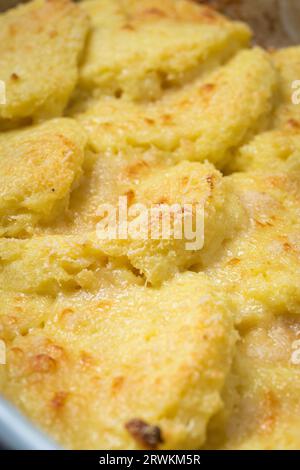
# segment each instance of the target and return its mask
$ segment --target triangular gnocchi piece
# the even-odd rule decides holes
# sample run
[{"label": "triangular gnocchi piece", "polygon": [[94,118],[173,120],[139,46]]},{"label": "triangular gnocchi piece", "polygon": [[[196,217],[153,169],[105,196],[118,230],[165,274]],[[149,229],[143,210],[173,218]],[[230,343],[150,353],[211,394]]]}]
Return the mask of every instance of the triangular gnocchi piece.
[{"label": "triangular gnocchi piece", "polygon": [[43,124],[0,134],[0,236],[12,236],[16,237],[25,236],[32,233],[33,229],[37,224],[49,222],[62,213],[67,206],[71,190],[75,187],[82,172],[82,166],[85,155],[86,137],[84,132],[75,121],[65,118],[61,118],[48,121]]},{"label": "triangular gnocchi piece", "polygon": [[230,242],[225,248],[221,257],[207,268],[206,273],[213,278],[218,288],[223,289],[230,293],[232,299],[237,305],[237,323],[244,326],[256,324],[272,315],[299,314],[300,304],[300,289],[299,285],[300,273],[299,257],[300,253],[299,193],[299,178],[285,172],[277,172],[268,174],[258,172],[237,173],[226,178],[232,192],[238,195],[248,213],[250,221],[248,229]]},{"label": "triangular gnocchi piece", "polygon": [[278,77],[267,53],[259,48],[247,51],[242,51],[226,65],[220,68],[204,80],[198,80],[177,91],[167,94],[159,101],[149,104],[137,104],[115,99],[100,100],[85,113],[79,115],[80,121],[89,132],[91,144],[98,152],[110,148],[116,150],[129,147],[147,149],[156,148],[176,160],[186,159],[202,161],[209,160],[221,169],[228,161],[234,150],[254,133],[263,127],[273,106]]},{"label": "triangular gnocchi piece", "polygon": [[94,94],[122,95],[138,100],[157,99],[165,88],[180,85],[199,73],[207,71],[229,58],[238,50],[249,45],[250,31],[246,25],[228,20],[206,6],[200,6],[188,0],[91,0],[82,3],[82,7],[91,17],[92,29],[85,52],[84,58],[80,71],[80,86],[82,91]]},{"label": "triangular gnocchi piece", "polygon": [[97,284],[97,268],[104,268],[107,262],[107,257],[93,241],[92,236],[85,236],[41,236],[23,240],[9,239],[0,239],[0,281],[1,289],[8,292],[21,292],[27,294],[42,294],[55,296],[61,291],[73,291],[89,284],[91,291]]},{"label": "triangular gnocchi piece", "polygon": [[229,171],[249,172],[253,171],[258,172],[286,172],[294,176],[300,176],[300,130],[292,121],[287,125],[282,128],[263,133],[258,135],[248,143],[240,148],[228,167]]},{"label": "triangular gnocchi piece", "polygon": [[[6,321],[7,366],[0,370],[1,392],[38,425],[66,448],[81,449],[197,449],[204,442],[209,419],[222,408],[221,392],[230,367],[236,336],[233,329],[231,314],[224,300],[211,287],[206,277],[192,272],[177,277],[159,289],[138,286],[124,279],[121,288],[112,282],[102,284],[97,293],[92,296],[83,291],[62,294],[49,305],[49,297],[40,297],[40,311],[44,312],[39,325],[14,338],[9,329],[9,318],[15,318],[13,329],[25,317],[30,317],[33,304],[32,297],[20,299],[12,296],[0,314],[0,322]],[[23,318],[15,317],[20,310]]]},{"label": "triangular gnocchi piece", "polygon": [[88,26],[88,20],[86,14],[77,6],[69,0],[36,0],[26,5],[21,6],[0,15],[0,79],[5,83],[6,93],[6,103],[0,106],[0,129],[13,126],[27,121],[59,116],[65,107],[77,82],[79,57],[83,48]]},{"label": "triangular gnocchi piece", "polygon": [[234,157],[229,163],[227,170],[231,172],[236,171],[287,171],[291,173],[299,170],[300,166],[300,84],[299,80],[300,74],[300,47],[291,47],[273,52],[270,56],[279,73],[279,83],[277,97],[274,110],[271,119],[270,125],[273,129],[258,135],[253,139],[239,149]]},{"label": "triangular gnocchi piece", "polygon": [[[168,279],[178,272],[196,266],[203,267],[212,262],[213,258],[218,256],[218,252],[228,240],[232,239],[247,222],[246,214],[237,197],[231,194],[230,190],[223,182],[222,175],[209,163],[201,164],[197,162],[183,162],[167,169],[154,171],[137,185],[129,211],[134,212],[137,208],[139,213],[129,217],[128,230],[126,239],[105,239],[99,242],[104,252],[109,256],[126,257],[131,264],[143,274],[148,282],[156,285]],[[143,211],[138,208],[141,203]],[[146,237],[143,239],[144,229]],[[139,232],[136,236],[135,229]]]}]

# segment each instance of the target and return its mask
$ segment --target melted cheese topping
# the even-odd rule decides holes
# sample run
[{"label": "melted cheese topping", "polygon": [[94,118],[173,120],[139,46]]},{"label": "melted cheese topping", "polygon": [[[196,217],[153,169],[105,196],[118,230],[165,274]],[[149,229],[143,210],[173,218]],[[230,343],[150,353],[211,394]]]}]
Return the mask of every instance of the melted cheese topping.
[{"label": "melted cheese topping", "polygon": [[[300,108],[291,104],[291,81],[299,79],[300,47],[271,52],[249,47],[249,27],[225,18],[213,10],[186,0],[88,0],[76,5],[67,0],[37,0],[0,16],[0,78],[7,84],[7,101],[0,109],[0,340],[6,344],[7,365],[0,366],[0,389],[2,394],[64,447],[72,449],[257,449],[300,448],[299,396],[300,230]],[[119,196],[126,196],[130,207],[138,203],[147,207],[178,204],[203,205],[204,245],[189,251],[185,245],[189,238],[102,240],[97,236],[100,204],[117,204]]]},{"label": "melted cheese topping", "polygon": [[88,26],[88,18],[84,13],[67,0],[53,0],[49,2],[42,0],[37,0],[21,6],[0,16],[0,61],[1,79],[6,83],[6,104],[0,107],[0,129],[14,126],[18,123],[29,123],[33,120],[49,118],[61,115],[71,95],[76,84],[78,72],[77,66],[80,54],[83,48]]}]

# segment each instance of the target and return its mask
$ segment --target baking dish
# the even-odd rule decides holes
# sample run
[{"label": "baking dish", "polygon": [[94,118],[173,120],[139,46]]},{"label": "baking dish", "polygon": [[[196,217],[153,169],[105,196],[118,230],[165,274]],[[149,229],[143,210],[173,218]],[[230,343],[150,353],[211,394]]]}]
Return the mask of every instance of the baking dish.
[{"label": "baking dish", "polygon": [[[45,449],[49,450],[57,448],[50,440],[39,432],[9,404],[4,400],[0,400],[0,440],[4,448],[25,449]],[[274,17],[271,29],[280,30],[281,32],[280,38],[274,35],[270,35],[270,29],[265,36],[261,29],[257,38],[258,42],[262,41],[267,46],[277,45],[277,41],[282,41],[283,44],[297,42],[297,30],[295,27],[295,17],[287,8],[288,0],[280,3],[285,7],[280,10],[280,17]],[[256,13],[254,17],[250,16],[249,20],[252,24],[256,24],[258,15],[257,4],[254,8],[254,1],[250,2],[246,1],[245,9],[237,10],[232,7],[228,12],[234,16],[242,17],[242,19],[247,20],[247,11],[249,14],[249,2]],[[270,0],[262,2],[256,2],[264,12],[269,3],[269,8],[273,10],[278,3]],[[0,5],[2,10],[6,7],[10,7],[19,2],[12,0],[6,2],[2,1]],[[222,7],[221,2],[207,2],[218,4],[222,10],[226,12],[226,6]],[[264,23],[259,23],[259,27],[264,27]]]},{"label": "baking dish", "polygon": [[5,400],[1,398],[0,401],[0,449],[31,450],[52,450],[59,449],[50,440],[31,425],[29,421],[25,418],[12,406]]}]

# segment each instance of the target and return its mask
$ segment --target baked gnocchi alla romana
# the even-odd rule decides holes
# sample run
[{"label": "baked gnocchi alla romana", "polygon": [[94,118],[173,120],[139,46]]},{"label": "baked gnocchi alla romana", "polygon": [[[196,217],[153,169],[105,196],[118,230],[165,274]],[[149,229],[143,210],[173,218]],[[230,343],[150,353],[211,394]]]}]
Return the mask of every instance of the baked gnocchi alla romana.
[{"label": "baked gnocchi alla romana", "polygon": [[[0,80],[6,84],[6,102],[0,105],[0,339],[6,344],[7,364],[0,367],[0,392],[64,449],[300,449],[299,391],[300,387],[299,337],[300,333],[300,108],[291,103],[291,82],[300,78],[300,47],[271,51],[252,46],[249,26],[226,18],[210,7],[191,0],[90,0],[73,3],[69,0],[35,0],[0,15]],[[103,239],[99,238],[100,207],[115,207],[121,198],[126,198],[128,209],[190,205],[193,225],[198,204],[202,207],[204,243],[187,250],[188,235],[182,237]],[[160,217],[149,228],[159,228]]]}]

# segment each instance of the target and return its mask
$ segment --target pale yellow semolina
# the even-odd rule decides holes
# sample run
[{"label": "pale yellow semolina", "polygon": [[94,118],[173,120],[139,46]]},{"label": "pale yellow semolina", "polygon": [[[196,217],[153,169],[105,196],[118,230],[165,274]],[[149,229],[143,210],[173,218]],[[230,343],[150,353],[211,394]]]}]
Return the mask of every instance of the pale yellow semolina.
[{"label": "pale yellow semolina", "polygon": [[[18,335],[8,343],[8,367],[0,369],[0,382],[3,393],[36,422],[67,448],[112,449],[126,449],[151,448],[146,437],[128,432],[128,424],[135,419],[141,420],[149,426],[158,426],[160,430],[159,438],[153,447],[183,449],[199,447],[205,440],[206,427],[210,417],[222,407],[220,393],[230,366],[236,338],[230,313],[223,304],[222,299],[218,302],[205,277],[199,284],[199,275],[188,273],[175,278],[159,290],[151,289],[123,281],[122,289],[112,283],[103,282],[97,296],[88,296],[82,292],[77,294],[60,294],[52,304],[39,304],[44,313],[42,326],[30,329],[27,334]],[[15,296],[0,317],[15,317],[15,306],[19,306],[20,316],[28,315],[27,308],[31,309],[32,301],[20,303]]]},{"label": "pale yellow semolina", "polygon": [[[143,209],[132,216],[131,223],[139,223],[144,214],[149,226],[146,239],[137,239],[131,236],[124,240],[103,240],[100,244],[105,253],[111,256],[126,256],[132,265],[152,284],[156,285],[166,280],[178,272],[191,268],[196,265],[203,267],[210,263],[211,257],[220,255],[224,248],[224,244],[236,236],[247,224],[247,214],[237,196],[231,194],[228,186],[224,184],[224,178],[210,163],[203,164],[196,162],[183,162],[163,171],[157,169],[136,186],[133,203],[143,204]],[[172,214],[163,220],[164,207],[172,207]],[[158,209],[156,213],[152,212],[154,208]],[[181,213],[184,219],[179,219]],[[178,200],[180,204],[178,209]]]},{"label": "pale yellow semolina", "polygon": [[101,219],[101,208],[103,204],[111,204],[113,208],[118,208],[119,197],[126,197],[129,205],[133,201],[134,193],[140,182],[157,170],[166,171],[172,163],[169,159],[161,159],[161,153],[152,148],[149,152],[129,149],[115,152],[109,150],[102,152],[94,152],[88,144],[83,165],[83,173],[80,180],[80,184],[72,191],[67,212],[61,214],[50,224],[37,227],[36,233],[40,235],[49,234],[83,233],[95,231],[96,225]]},{"label": "pale yellow semolina", "polygon": [[279,129],[273,130],[259,134],[252,140],[243,146],[239,148],[236,155],[227,167],[230,171],[261,172],[269,171],[270,172],[280,172],[284,171],[292,175],[298,174],[300,177],[300,129],[292,122]]},{"label": "pale yellow semolina", "polygon": [[276,110],[274,118],[274,124],[277,128],[287,124],[293,125],[300,127],[299,120],[300,122],[300,115],[299,106],[294,101],[293,97],[299,86],[295,88],[294,82],[298,81],[300,76],[300,47],[298,46],[282,49],[272,53],[271,56],[274,64],[280,73],[280,77],[278,101],[278,107]]},{"label": "pale yellow semolina", "polygon": [[282,315],[286,313],[298,315],[300,311],[300,290],[299,286],[300,272],[299,256],[300,252],[300,217],[299,178],[291,176],[287,173],[259,173],[237,173],[227,178],[232,191],[238,195],[248,213],[250,223],[247,230],[231,241],[224,249],[221,258],[211,259],[211,263],[206,271],[219,288],[225,289],[236,304],[236,322],[246,327],[257,324],[270,316]]},{"label": "pale yellow semolina", "polygon": [[300,74],[300,47],[292,47],[273,52],[270,56],[278,72],[279,83],[276,95],[274,109],[269,124],[270,130],[265,133],[259,134],[238,150],[227,166],[227,171],[283,171],[288,168],[290,172],[296,171],[299,166],[300,158],[299,150],[300,138],[300,107],[295,101],[299,94],[298,90],[299,86],[295,88],[295,84],[299,80]]},{"label": "pale yellow semolina", "polygon": [[[208,7],[184,0],[88,0],[76,5],[67,0],[35,1],[0,16],[0,80],[6,81],[8,102],[0,107],[0,338],[7,346],[7,364],[0,367],[0,392],[62,447],[73,449],[299,449],[300,336],[300,107],[292,103],[292,81],[300,79],[300,47],[269,52],[249,45],[250,32],[247,26],[224,18]],[[99,225],[103,220],[103,203],[117,207],[120,195],[126,198],[130,210],[142,203],[146,211],[153,208],[190,205],[193,229],[197,220],[197,206],[203,208],[204,244],[192,249],[186,231],[180,240],[171,231],[169,239],[136,240],[129,232],[129,239],[100,240]],[[160,215],[146,230],[163,235]],[[138,214],[130,213],[129,222],[138,222]],[[171,214],[171,230],[176,224]]]},{"label": "pale yellow semolina", "polygon": [[43,124],[0,134],[0,236],[9,236],[22,237],[30,235],[37,224],[49,222],[66,209],[72,188],[78,183],[82,170],[85,154],[87,139],[84,132],[76,122],[67,118],[61,118],[48,121]]},{"label": "pale yellow semolina", "polygon": [[200,72],[204,73],[228,59],[241,48],[249,46],[250,30],[245,24],[228,20],[205,6],[200,6],[189,0],[143,0],[90,0],[82,3],[82,7],[91,17],[91,30],[80,70],[80,88],[82,93],[88,96],[115,95],[139,100],[156,99],[160,97],[166,88],[177,86],[195,77]]},{"label": "pale yellow semolina", "polygon": [[213,448],[243,450],[298,450],[300,445],[298,412],[299,413],[300,376],[299,371],[299,339],[300,325],[298,316],[289,316],[285,315],[265,322],[242,333],[234,363],[223,394],[225,402],[225,408],[211,421],[206,448]]},{"label": "pale yellow semolina", "polygon": [[78,64],[88,28],[88,19],[86,14],[77,6],[69,0],[36,0],[0,15],[0,79],[5,83],[6,93],[6,104],[0,106],[0,129],[11,127],[21,123],[45,119],[61,115],[75,87],[78,76]]},{"label": "pale yellow semolina", "polygon": [[143,105],[116,99],[101,99],[78,118],[89,134],[91,144],[98,152],[108,148],[114,149],[133,148],[148,150],[154,147],[176,160],[187,159],[201,161],[209,160],[221,169],[230,159],[234,150],[253,134],[266,125],[268,116],[272,109],[277,85],[277,74],[267,53],[259,48],[241,52],[225,66],[219,68],[204,79],[199,79],[177,91],[171,92],[155,103]]}]

